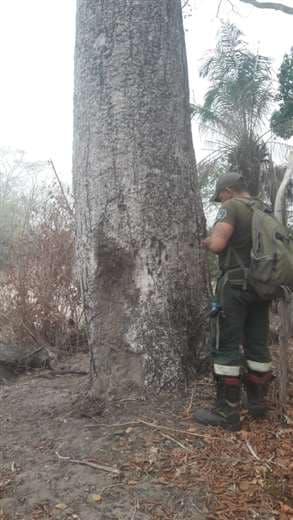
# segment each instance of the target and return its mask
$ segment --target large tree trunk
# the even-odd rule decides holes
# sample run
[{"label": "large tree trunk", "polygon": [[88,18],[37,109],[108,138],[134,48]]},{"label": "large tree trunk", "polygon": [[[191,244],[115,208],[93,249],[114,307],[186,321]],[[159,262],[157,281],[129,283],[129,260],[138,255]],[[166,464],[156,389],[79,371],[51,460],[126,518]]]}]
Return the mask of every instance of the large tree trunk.
[{"label": "large tree trunk", "polygon": [[200,250],[200,240],[204,232],[205,224],[198,186],[191,132],[188,84],[184,34],[179,0],[78,0],[75,72],[73,177],[76,206],[78,260],[91,350],[91,371],[95,394],[102,398],[147,389],[155,391],[172,388],[185,381],[189,370],[197,366],[203,350],[208,287],[206,262]]}]

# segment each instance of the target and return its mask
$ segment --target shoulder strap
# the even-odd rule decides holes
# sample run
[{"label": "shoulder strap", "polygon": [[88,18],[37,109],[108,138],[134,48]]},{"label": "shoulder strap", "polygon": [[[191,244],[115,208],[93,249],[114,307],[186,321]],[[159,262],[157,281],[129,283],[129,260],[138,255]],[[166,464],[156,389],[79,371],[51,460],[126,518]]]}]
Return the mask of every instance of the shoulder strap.
[{"label": "shoulder strap", "polygon": [[[235,249],[230,245],[228,247],[226,258],[224,263],[224,267],[225,271],[227,270],[231,259],[231,255],[233,254],[240,268],[242,268],[245,274],[246,274],[245,278],[247,278],[247,268],[244,264],[242,260]],[[235,198],[232,200],[236,200],[239,201],[249,208],[253,211],[254,210],[255,202],[254,200],[241,198]]]},{"label": "shoulder strap", "polygon": [[231,259],[231,255],[233,254],[238,264],[243,270],[247,270],[242,260],[235,249],[230,245],[228,247],[226,258],[224,264],[224,268],[226,271],[228,267]]},{"label": "shoulder strap", "polygon": [[245,198],[236,197],[231,200],[235,200],[238,201],[242,203],[246,206],[252,208],[250,209],[254,209],[256,202],[255,200],[246,198]]}]

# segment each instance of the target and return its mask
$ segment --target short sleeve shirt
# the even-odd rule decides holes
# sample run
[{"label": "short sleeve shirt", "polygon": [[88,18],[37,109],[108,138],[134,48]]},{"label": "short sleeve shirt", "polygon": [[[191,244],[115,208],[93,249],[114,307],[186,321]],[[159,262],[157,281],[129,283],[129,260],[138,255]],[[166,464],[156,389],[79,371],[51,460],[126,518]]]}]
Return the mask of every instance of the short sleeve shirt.
[{"label": "short sleeve shirt", "polygon": [[[248,268],[250,261],[250,255],[252,244],[251,226],[252,220],[252,209],[239,199],[230,199],[224,202],[219,209],[216,217],[215,224],[218,222],[223,222],[231,224],[234,229],[233,233],[225,250],[219,253],[219,266],[221,271],[225,271],[234,268],[239,267],[239,263],[232,251],[228,254],[228,250],[230,245],[237,253],[244,265]],[[262,207],[262,203],[257,200],[259,207]]]}]

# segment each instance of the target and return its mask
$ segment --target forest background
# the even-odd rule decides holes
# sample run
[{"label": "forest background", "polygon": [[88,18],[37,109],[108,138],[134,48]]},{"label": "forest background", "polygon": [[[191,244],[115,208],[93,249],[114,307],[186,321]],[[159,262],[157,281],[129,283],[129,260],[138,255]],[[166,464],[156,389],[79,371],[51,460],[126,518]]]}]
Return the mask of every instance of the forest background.
[{"label": "forest background", "polygon": [[[2,67],[2,79],[0,87],[0,163],[1,169],[0,204],[1,222],[0,231],[2,275],[8,284],[2,284],[1,325],[6,334],[11,335],[10,323],[14,322],[13,340],[18,341],[43,340],[52,345],[68,342],[67,336],[81,335],[82,343],[84,338],[79,325],[82,315],[79,305],[79,289],[73,280],[73,204],[70,191],[71,177],[73,92],[73,70],[75,19],[75,1],[65,0],[61,3],[56,0],[46,1],[28,0],[25,4],[18,0],[11,0],[0,4],[0,56]],[[243,37],[252,52],[271,58],[274,96],[278,88],[277,73],[285,53],[289,53],[292,45],[291,17],[279,11],[258,9],[240,2],[191,0],[183,3],[191,101],[195,106],[202,103],[209,84],[208,79],[200,76],[200,70],[205,59],[216,45],[218,32],[224,21],[234,23],[243,33]],[[200,166],[215,145],[201,129],[198,120],[195,116],[192,120],[193,138],[197,162]],[[268,147],[277,163],[284,164],[293,138],[286,141],[285,145],[274,145],[283,141],[269,134]],[[215,208],[204,204],[209,225],[212,221]],[[36,301],[30,295],[37,292]],[[77,326],[73,335],[72,324]],[[267,122],[265,128],[269,128],[269,116]],[[65,188],[59,189],[62,181]],[[42,283],[45,275],[47,283]]]}]

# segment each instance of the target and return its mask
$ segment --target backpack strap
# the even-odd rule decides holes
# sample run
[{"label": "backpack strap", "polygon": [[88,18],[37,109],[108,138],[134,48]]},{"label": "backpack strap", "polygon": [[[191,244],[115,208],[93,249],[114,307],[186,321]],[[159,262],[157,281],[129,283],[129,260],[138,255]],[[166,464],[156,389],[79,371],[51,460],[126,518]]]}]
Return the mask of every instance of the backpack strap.
[{"label": "backpack strap", "polygon": [[245,266],[242,260],[235,249],[228,245],[228,249],[224,265],[225,274],[227,275],[227,280],[229,280],[229,271],[232,272],[238,268],[231,269],[229,270],[228,268],[230,261],[232,255],[234,255],[239,267],[241,268],[244,274],[242,286],[243,290],[247,290],[248,274],[249,269]]},{"label": "backpack strap", "polygon": [[[233,254],[239,266],[243,271],[244,272],[243,289],[247,290],[248,273],[248,269],[244,264],[242,260],[236,250],[230,245],[228,247],[226,258],[224,264],[224,271],[228,271],[229,264],[231,259],[231,257]],[[245,205],[247,207],[251,208],[252,212],[254,209],[255,201],[250,199],[239,198],[235,198],[232,200],[236,200],[239,201]]]}]

